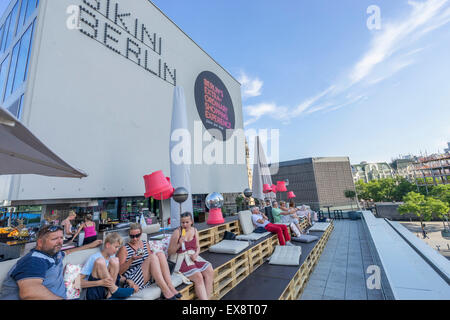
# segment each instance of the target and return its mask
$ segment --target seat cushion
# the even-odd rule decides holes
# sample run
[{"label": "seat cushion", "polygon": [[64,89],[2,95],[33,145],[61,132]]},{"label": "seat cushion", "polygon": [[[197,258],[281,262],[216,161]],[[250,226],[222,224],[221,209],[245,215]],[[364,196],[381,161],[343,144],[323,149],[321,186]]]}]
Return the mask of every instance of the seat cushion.
[{"label": "seat cushion", "polygon": [[217,253],[232,254],[236,254],[242,251],[248,247],[249,243],[247,242],[235,240],[222,240],[222,241],[210,247],[209,250],[211,252]]},{"label": "seat cushion", "polygon": [[[126,300],[155,300],[161,297],[161,289],[154,282],[149,288],[143,289],[134,294]],[[175,288],[182,284],[182,280],[181,276],[175,273],[171,275],[172,282]]]},{"label": "seat cushion", "polygon": [[319,223],[315,223],[309,230],[310,231],[321,231],[323,232],[327,230],[327,229],[330,225],[330,223],[318,222]]},{"label": "seat cushion", "polygon": [[66,255],[63,261],[65,266],[67,264],[78,265],[83,265],[87,261],[90,256],[99,251],[100,251],[101,247],[96,247],[98,248],[95,248],[84,250],[74,252],[70,254]]},{"label": "seat cushion", "polygon": [[0,289],[1,289],[3,281],[4,281],[12,267],[21,259],[19,258],[15,259],[6,261],[0,262]]},{"label": "seat cushion", "polygon": [[245,241],[255,241],[265,237],[266,236],[272,233],[268,232],[262,233],[254,233],[254,232],[249,234],[243,235],[239,235],[235,238],[238,240]]},{"label": "seat cushion", "polygon": [[291,237],[292,242],[293,241],[305,243],[309,243],[315,241],[319,239],[319,237],[311,235],[302,235],[298,237]]},{"label": "seat cushion", "polygon": [[276,246],[275,250],[273,254],[270,259],[269,264],[276,265],[280,265],[297,266],[300,264],[301,248],[300,246]]},{"label": "seat cushion", "polygon": [[244,234],[249,234],[253,232],[255,228],[252,221],[252,214],[251,212],[247,210],[248,211],[240,211],[239,214],[238,214],[242,232]]}]

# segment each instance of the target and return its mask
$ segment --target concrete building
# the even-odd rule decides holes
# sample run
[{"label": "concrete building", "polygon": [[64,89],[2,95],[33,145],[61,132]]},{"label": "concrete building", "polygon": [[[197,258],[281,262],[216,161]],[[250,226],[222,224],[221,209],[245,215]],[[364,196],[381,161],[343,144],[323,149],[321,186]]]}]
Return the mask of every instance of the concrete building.
[{"label": "concrete building", "polygon": [[[223,68],[149,0],[12,0],[0,21],[0,81],[1,103],[58,155],[72,165],[88,174],[87,178],[78,180],[28,175],[0,176],[0,200],[7,200],[13,205],[40,205],[44,213],[71,208],[92,213],[105,210],[115,219],[132,219],[140,209],[156,205],[143,198],[145,191],[143,176],[161,169],[166,176],[170,176],[170,153],[169,146],[174,86],[183,86],[187,108],[187,120],[193,148],[191,156],[191,193],[201,195],[193,200],[201,205],[202,197],[210,192],[241,193],[248,185],[244,139],[230,138],[229,134],[243,129],[240,83]],[[223,159],[227,159],[226,144],[234,140],[236,155],[242,154],[243,162],[226,163],[219,159],[209,162],[205,159],[210,144],[207,138],[214,142],[214,148],[223,149]]]},{"label": "concrete building", "polygon": [[[316,209],[326,206],[332,206],[336,207],[343,206],[350,206],[351,201],[344,196],[345,190],[356,190],[353,182],[350,164],[348,157],[324,157],[322,158],[309,158],[282,162],[278,163],[279,167],[278,173],[272,176],[272,182],[289,180],[288,191],[292,191],[296,194],[295,202],[299,204],[306,204]],[[286,200],[286,195],[282,193],[281,198]]]},{"label": "concrete building", "polygon": [[414,183],[415,179],[414,160],[415,159],[397,159],[392,162],[391,168],[394,169],[395,175],[402,177],[413,183]]},{"label": "concrete building", "polygon": [[360,180],[366,183],[372,180],[387,178],[392,178],[396,175],[394,171],[389,164],[385,162],[379,163],[372,163],[362,162],[356,165],[352,165],[352,170],[353,178],[355,183]]}]

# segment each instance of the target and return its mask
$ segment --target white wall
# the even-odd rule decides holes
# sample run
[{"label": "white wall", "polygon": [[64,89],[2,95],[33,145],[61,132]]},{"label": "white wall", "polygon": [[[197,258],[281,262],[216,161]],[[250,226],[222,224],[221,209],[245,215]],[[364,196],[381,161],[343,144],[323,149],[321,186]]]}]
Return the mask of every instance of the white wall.
[{"label": "white wall", "polygon": [[[27,175],[15,180],[11,200],[53,199],[99,197],[135,196],[144,195],[143,175],[162,169],[166,176],[170,176],[169,149],[171,114],[174,86],[154,75],[77,30],[71,30],[65,26],[69,16],[66,12],[68,6],[75,4],[89,8],[80,0],[41,0],[39,11],[37,32],[34,40],[30,71],[23,111],[23,122],[52,150],[71,165],[88,173],[88,178],[78,180]],[[192,133],[195,120],[200,120],[194,101],[194,86],[197,75],[203,71],[210,71],[216,74],[224,83],[231,95],[236,117],[236,128],[243,128],[240,85],[155,7],[146,0],[111,0],[112,5],[118,2],[121,11],[132,13],[133,19],[137,18],[162,38],[162,59],[177,70],[177,84],[184,88],[188,110],[188,123]],[[247,185],[246,164],[234,165],[193,165],[191,169],[192,193],[227,192],[241,192]],[[103,41],[103,19],[98,15],[100,21],[98,40]],[[98,1],[102,7],[106,1]],[[83,16],[90,19],[84,11]],[[83,29],[88,30],[84,23]],[[87,1],[96,4],[94,0]]]}]

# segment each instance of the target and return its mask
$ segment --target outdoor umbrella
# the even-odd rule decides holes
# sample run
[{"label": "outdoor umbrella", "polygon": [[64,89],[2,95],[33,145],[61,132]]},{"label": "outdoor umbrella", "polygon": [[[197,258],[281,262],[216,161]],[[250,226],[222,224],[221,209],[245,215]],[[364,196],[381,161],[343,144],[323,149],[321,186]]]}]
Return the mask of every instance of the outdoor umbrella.
[{"label": "outdoor umbrella", "polygon": [[[170,151],[170,163],[171,181],[174,188],[184,187],[189,195],[186,201],[181,204],[181,211],[185,212],[186,211],[193,213],[193,209],[190,178],[190,167],[189,163],[185,163],[179,159],[174,159],[174,155],[172,152],[176,146],[181,142],[172,140],[172,134],[176,131],[183,131],[188,132],[186,106],[184,91],[182,87],[178,86],[174,88],[173,107],[171,125],[171,135],[169,153]],[[171,199],[171,220],[170,224],[172,228],[180,227],[180,204],[176,202],[172,197]],[[189,145],[184,150],[190,147],[191,141],[188,141]]]},{"label": "outdoor umbrella", "polygon": [[[256,136],[255,143],[255,147],[253,165],[253,179],[252,186],[253,196],[255,199],[264,200],[265,196],[263,190],[263,186],[266,184],[270,186],[272,185],[272,181],[269,167],[267,163],[265,153],[258,136]],[[272,193],[268,193],[266,197],[273,198]]]},{"label": "outdoor umbrella", "polygon": [[72,167],[55,154],[28,129],[8,111],[0,106],[0,175],[19,174],[35,174],[56,177],[63,177],[78,178],[87,177],[86,173]]}]

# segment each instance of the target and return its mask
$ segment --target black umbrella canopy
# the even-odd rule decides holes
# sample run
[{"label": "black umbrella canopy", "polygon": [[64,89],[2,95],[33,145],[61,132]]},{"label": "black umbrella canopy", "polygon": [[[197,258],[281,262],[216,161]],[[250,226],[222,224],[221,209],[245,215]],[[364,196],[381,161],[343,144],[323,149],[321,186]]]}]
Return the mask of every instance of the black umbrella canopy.
[{"label": "black umbrella canopy", "polygon": [[42,142],[28,129],[8,111],[0,106],[0,175],[19,174],[33,174],[56,177],[61,177],[80,178],[87,177],[87,174],[71,166],[59,157]]}]

